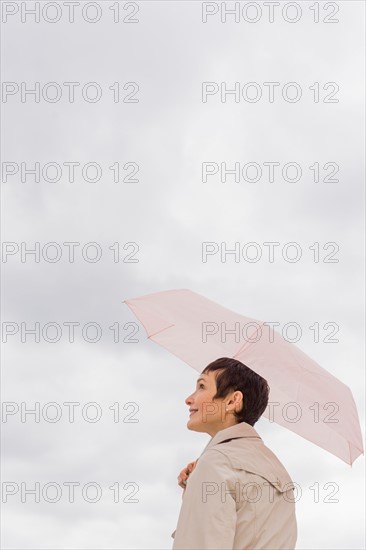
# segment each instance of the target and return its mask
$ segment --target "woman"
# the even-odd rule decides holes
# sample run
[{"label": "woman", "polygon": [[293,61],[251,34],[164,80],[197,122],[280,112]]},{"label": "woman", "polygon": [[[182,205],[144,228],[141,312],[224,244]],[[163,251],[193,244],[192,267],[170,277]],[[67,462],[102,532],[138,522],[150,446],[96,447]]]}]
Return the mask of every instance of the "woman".
[{"label": "woman", "polygon": [[173,550],[276,549],[294,549],[297,537],[297,527],[293,489],[294,485],[287,471],[273,452],[268,448],[253,427],[268,406],[269,388],[267,381],[236,359],[220,358],[207,366],[198,378],[196,389],[185,401],[189,407],[190,415],[187,426],[190,430],[207,433],[212,437],[198,459],[187,466],[178,477],[179,486],[183,487],[182,504],[176,529],[172,535],[174,539]]}]

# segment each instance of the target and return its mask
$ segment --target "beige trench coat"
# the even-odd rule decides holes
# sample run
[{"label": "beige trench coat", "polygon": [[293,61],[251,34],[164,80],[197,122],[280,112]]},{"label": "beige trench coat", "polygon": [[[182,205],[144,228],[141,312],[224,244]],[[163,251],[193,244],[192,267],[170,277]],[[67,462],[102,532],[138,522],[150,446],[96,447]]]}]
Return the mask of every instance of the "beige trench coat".
[{"label": "beige trench coat", "polygon": [[188,478],[176,529],[171,536],[174,540],[172,550],[225,550],[264,549],[268,550],[295,549],[297,532],[294,485],[288,473],[277,457],[265,444],[254,428],[246,422],[242,422],[219,431],[208,443],[199,457],[195,468]]}]

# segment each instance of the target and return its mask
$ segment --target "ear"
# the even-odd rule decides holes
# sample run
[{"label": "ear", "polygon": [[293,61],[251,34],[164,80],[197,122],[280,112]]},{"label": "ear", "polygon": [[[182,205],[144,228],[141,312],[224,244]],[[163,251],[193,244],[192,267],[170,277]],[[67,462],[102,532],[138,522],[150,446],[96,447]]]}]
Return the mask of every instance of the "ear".
[{"label": "ear", "polygon": [[238,391],[235,391],[233,396],[234,400],[235,406],[239,406],[242,402],[243,404],[243,394],[240,390],[236,390]]}]

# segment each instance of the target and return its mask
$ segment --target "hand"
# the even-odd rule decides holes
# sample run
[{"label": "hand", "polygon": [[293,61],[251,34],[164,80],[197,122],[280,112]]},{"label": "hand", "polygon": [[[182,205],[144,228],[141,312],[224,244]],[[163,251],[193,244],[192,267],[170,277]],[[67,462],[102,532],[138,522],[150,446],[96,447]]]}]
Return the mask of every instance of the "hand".
[{"label": "hand", "polygon": [[197,458],[197,460],[190,463],[181,471],[177,479],[178,479],[178,485],[183,488],[183,495],[186,488],[186,483],[188,478],[190,474],[194,469],[198,460]]}]

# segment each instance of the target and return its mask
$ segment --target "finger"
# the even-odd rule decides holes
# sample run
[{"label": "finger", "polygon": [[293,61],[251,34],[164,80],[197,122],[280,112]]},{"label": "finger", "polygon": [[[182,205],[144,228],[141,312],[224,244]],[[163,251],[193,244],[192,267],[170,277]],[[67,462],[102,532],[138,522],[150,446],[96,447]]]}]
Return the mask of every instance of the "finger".
[{"label": "finger", "polygon": [[185,488],[186,480],[182,479],[183,478],[178,478],[178,484],[181,488]]}]

